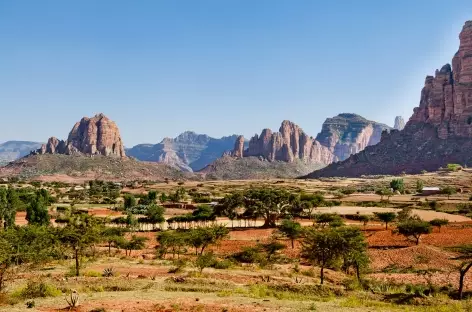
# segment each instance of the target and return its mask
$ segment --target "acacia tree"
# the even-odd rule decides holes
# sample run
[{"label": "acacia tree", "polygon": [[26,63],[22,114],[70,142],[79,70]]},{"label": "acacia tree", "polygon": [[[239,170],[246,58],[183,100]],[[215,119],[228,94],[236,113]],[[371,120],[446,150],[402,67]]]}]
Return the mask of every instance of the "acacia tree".
[{"label": "acacia tree", "polygon": [[441,232],[441,227],[449,224],[449,220],[445,219],[434,219],[429,222],[432,226],[437,227],[438,227],[439,232]]},{"label": "acacia tree", "polygon": [[375,212],[374,215],[381,221],[385,223],[386,229],[387,231],[388,229],[388,223],[392,222],[396,219],[397,215],[396,213],[392,212]]},{"label": "acacia tree", "polygon": [[465,276],[472,267],[472,245],[462,245],[464,246],[459,246],[451,248],[451,249],[459,254],[458,256],[453,259],[458,260],[462,261],[461,262],[458,268],[459,270],[459,283],[458,296],[460,300],[463,298],[463,293]]},{"label": "acacia tree", "polygon": [[337,230],[340,235],[342,240],[341,255],[343,259],[343,267],[344,271],[348,272],[351,267],[354,268],[358,281],[362,280],[361,279],[361,271],[369,266],[370,260],[367,253],[367,243],[364,236],[358,227],[341,227],[337,229]]},{"label": "acacia tree", "polygon": [[319,230],[312,228],[306,231],[306,236],[302,243],[302,256],[320,267],[320,282],[322,286],[324,283],[324,272],[325,268],[334,264],[338,260],[342,253],[342,241],[340,235],[336,230],[331,228]]},{"label": "acacia tree", "polygon": [[145,214],[146,216],[146,220],[153,225],[153,230],[155,229],[155,225],[158,224],[165,222],[165,220],[164,216],[165,210],[162,206],[158,206],[154,204],[150,204],[152,205],[148,206],[147,210]]},{"label": "acacia tree", "polygon": [[419,245],[419,242],[422,235],[426,234],[430,234],[432,230],[432,225],[428,222],[416,219],[411,219],[406,221],[405,221],[398,224],[397,228],[398,232],[406,237],[413,237],[416,241],[416,245]]},{"label": "acacia tree", "polygon": [[279,232],[284,236],[291,240],[291,245],[293,250],[294,248],[294,241],[299,238],[302,235],[303,229],[300,223],[296,222],[292,220],[284,220],[280,226],[279,227]]},{"label": "acacia tree", "polygon": [[264,217],[264,227],[276,227],[276,221],[287,212],[291,204],[291,199],[293,199],[287,191],[281,189],[263,188],[253,188],[245,191],[243,195],[244,199],[244,205],[251,215]]},{"label": "acacia tree", "polygon": [[65,227],[59,230],[59,237],[62,243],[68,246],[73,250],[75,261],[75,266],[76,276],[80,276],[80,258],[85,250],[101,240],[100,232],[101,234],[103,232],[102,225],[97,218],[84,214],[78,214],[71,217]]}]

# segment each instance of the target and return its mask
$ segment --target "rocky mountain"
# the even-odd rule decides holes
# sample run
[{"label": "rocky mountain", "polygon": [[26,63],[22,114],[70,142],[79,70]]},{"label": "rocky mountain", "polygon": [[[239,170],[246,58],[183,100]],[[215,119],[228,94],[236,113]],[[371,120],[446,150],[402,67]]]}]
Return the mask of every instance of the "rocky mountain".
[{"label": "rocky mountain", "polygon": [[75,124],[70,133],[67,140],[65,141],[52,137],[35,153],[39,154],[62,154],[71,155],[75,154],[90,155],[95,155],[110,156],[122,158],[126,157],[121,137],[117,125],[103,114],[98,114],[91,118],[85,117]]},{"label": "rocky mountain", "polygon": [[358,115],[349,113],[343,113],[331,118],[327,118],[323,124],[321,132],[317,135],[316,140],[320,142],[320,144],[328,148],[330,152],[334,154],[338,160],[345,160],[351,155],[359,152],[363,150],[368,146],[377,144],[380,140],[382,131],[392,129],[388,126],[383,124],[368,120]]},{"label": "rocky mountain", "polygon": [[10,162],[27,155],[32,151],[37,149],[41,147],[42,143],[26,141],[7,141],[7,142],[0,144],[0,166]]},{"label": "rocky mountain", "polygon": [[394,124],[394,128],[395,130],[399,130],[399,131],[403,130],[405,126],[405,122],[402,116],[396,116]]},{"label": "rocky mountain", "polygon": [[309,136],[297,125],[292,122],[286,120],[282,122],[279,132],[273,132],[269,129],[263,129],[260,135],[256,135],[251,138],[247,149],[244,149],[243,142],[245,141],[243,136],[238,137],[236,141],[231,155],[237,158],[250,157],[255,156],[270,161],[279,161],[291,163],[297,160],[307,163],[316,163],[326,165],[334,161],[336,158],[333,153],[323,146],[316,140]]},{"label": "rocky mountain", "polygon": [[[146,161],[160,162],[168,164],[186,171],[198,171],[214,161],[226,151],[231,150],[238,135],[229,136],[216,139],[203,134],[196,134],[195,132],[187,131],[174,138],[166,138],[157,144],[143,144],[137,145],[132,148],[126,150],[126,154],[139,160]],[[245,142],[241,143],[244,147]]]},{"label": "rocky mountain", "polygon": [[472,21],[467,21],[459,35],[460,41],[459,49],[452,59],[452,65],[446,64],[432,76],[427,76],[421,95],[419,107],[415,108],[412,116],[402,131],[393,131],[389,134],[384,133],[379,144],[368,147],[362,152],[352,156],[343,162],[338,162],[307,176],[310,177],[339,176],[356,176],[372,174],[398,174],[402,172],[415,173],[425,170],[435,170],[449,163],[472,165],[472,157],[470,152],[472,148]]}]

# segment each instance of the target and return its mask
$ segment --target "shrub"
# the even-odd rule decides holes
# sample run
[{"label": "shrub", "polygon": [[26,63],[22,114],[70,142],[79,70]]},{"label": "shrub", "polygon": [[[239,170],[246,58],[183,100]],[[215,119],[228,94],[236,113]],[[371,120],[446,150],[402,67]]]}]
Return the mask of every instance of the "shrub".
[{"label": "shrub", "polygon": [[206,268],[214,266],[217,260],[212,252],[208,252],[200,255],[198,257],[195,264],[200,270],[200,274]]},{"label": "shrub", "polygon": [[242,250],[242,251],[232,255],[232,258],[236,260],[237,262],[246,263],[258,263],[263,259],[263,255],[261,253],[261,249],[258,247],[247,247]]},{"label": "shrub", "polygon": [[398,192],[403,193],[404,189],[404,183],[403,179],[394,179],[390,182],[390,186],[393,191],[400,191]]},{"label": "shrub", "polygon": [[226,260],[217,261],[214,266],[215,269],[219,269],[223,270],[231,268],[233,266],[233,262],[231,261],[226,259]]},{"label": "shrub", "polygon": [[100,272],[94,271],[86,271],[84,274],[85,277],[102,277],[102,274]]},{"label": "shrub", "polygon": [[448,164],[447,166],[447,170],[450,171],[454,172],[457,171],[462,170],[462,166],[458,164]]},{"label": "shrub", "polygon": [[12,293],[12,297],[16,297],[22,299],[33,299],[37,298],[56,297],[62,295],[62,292],[55,286],[40,280],[35,279],[33,280],[29,280],[25,286],[17,290]]}]

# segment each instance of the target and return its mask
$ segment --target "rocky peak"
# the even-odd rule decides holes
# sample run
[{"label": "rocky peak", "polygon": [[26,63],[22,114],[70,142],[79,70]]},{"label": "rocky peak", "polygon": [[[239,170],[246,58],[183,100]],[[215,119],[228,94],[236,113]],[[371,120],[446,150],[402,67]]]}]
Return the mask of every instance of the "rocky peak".
[{"label": "rocky peak", "polygon": [[327,167],[310,175],[310,177],[331,176],[355,176],[373,174],[382,174],[417,173],[423,170],[435,170],[449,163],[472,165],[470,154],[472,146],[472,21],[467,21],[459,34],[460,42],[459,49],[452,59],[452,66],[447,64],[435,72],[435,76],[426,76],[425,84],[421,92],[419,106],[414,109],[413,114],[402,131],[393,131],[388,134],[383,134],[381,142],[374,146],[368,147],[362,152],[352,156],[346,160]]},{"label": "rocky peak", "polygon": [[292,162],[297,159],[307,162],[314,163],[328,164],[336,159],[332,153],[311,137],[304,133],[299,126],[292,122],[286,120],[282,122],[279,132],[273,132],[269,129],[263,129],[260,135],[256,135],[251,138],[249,142],[249,147],[245,150],[243,150],[244,137],[241,136],[237,138],[234,149],[231,154],[237,158],[254,156],[261,157],[270,161],[277,161]]},{"label": "rocky peak", "polygon": [[405,122],[402,116],[396,116],[394,124],[394,129],[397,130],[403,130],[403,129],[405,126]]},{"label": "rocky peak", "polygon": [[47,144],[43,145],[37,152],[41,154],[73,154],[96,155],[119,157],[125,157],[124,147],[122,141],[118,128],[115,123],[105,116],[104,114],[100,113],[91,118],[84,117],[78,122],[74,126],[69,134],[68,139],[65,141],[52,137],[48,140]]},{"label": "rocky peak", "polygon": [[359,152],[363,150],[368,146],[377,144],[381,140],[382,131],[391,129],[386,125],[368,120],[361,116],[351,113],[343,113],[334,117],[326,119],[322,127],[322,131],[318,134],[316,138],[321,144],[329,149],[339,160],[343,160],[347,158],[351,155]]}]

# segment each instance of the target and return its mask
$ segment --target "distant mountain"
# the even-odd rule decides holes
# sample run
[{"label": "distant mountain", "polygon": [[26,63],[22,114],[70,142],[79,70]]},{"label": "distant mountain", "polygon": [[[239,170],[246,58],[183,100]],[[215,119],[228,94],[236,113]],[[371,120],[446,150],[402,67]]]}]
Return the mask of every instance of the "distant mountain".
[{"label": "distant mountain", "polygon": [[228,136],[217,139],[204,134],[197,134],[191,131],[187,131],[174,138],[166,138],[157,144],[140,144],[126,150],[126,155],[130,156],[142,161],[162,162],[189,172],[197,171],[205,167],[223,155],[227,151],[231,151],[238,136],[236,135]]},{"label": "distant mountain", "polygon": [[356,114],[348,113],[343,113],[334,117],[326,119],[322,126],[322,131],[317,135],[316,140],[326,147],[335,155],[338,160],[344,160],[353,154],[355,154],[363,150],[368,146],[374,145],[380,142],[382,132],[385,130],[390,131],[391,129],[389,126],[373,121],[368,120],[363,117]]},{"label": "distant mountain", "polygon": [[23,157],[27,155],[32,151],[37,149],[41,147],[42,143],[27,141],[8,141],[0,145],[0,165],[4,165],[19,158]]}]

